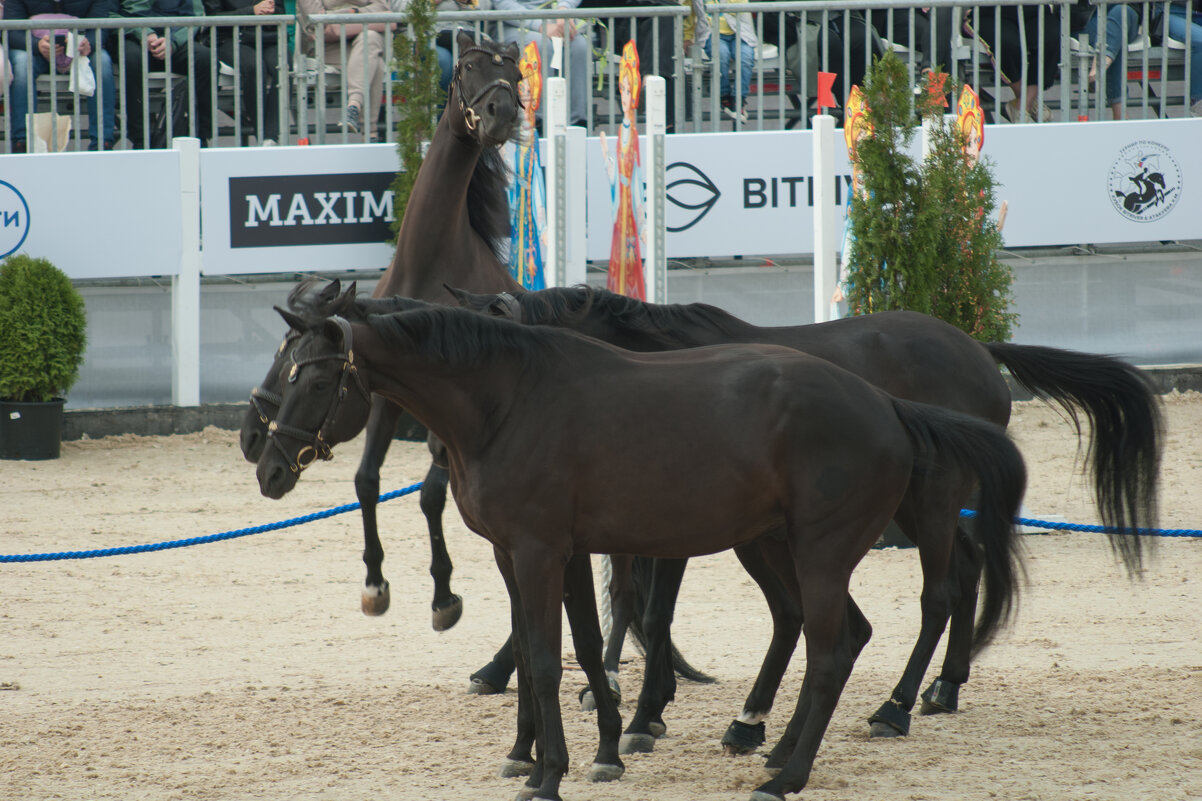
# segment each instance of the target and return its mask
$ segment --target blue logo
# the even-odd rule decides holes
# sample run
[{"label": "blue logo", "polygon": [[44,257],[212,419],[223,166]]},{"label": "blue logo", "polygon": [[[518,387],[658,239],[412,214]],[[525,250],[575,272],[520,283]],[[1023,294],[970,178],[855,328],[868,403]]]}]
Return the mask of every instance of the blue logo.
[{"label": "blue logo", "polygon": [[0,180],[0,258],[5,258],[18,250],[23,244],[29,232],[29,206],[19,190],[7,182]]}]

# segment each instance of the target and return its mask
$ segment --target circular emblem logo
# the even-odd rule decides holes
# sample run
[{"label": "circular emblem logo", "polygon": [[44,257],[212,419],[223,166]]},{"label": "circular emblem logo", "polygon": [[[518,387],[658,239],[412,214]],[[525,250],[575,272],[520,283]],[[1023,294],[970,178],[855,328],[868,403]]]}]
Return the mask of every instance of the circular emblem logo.
[{"label": "circular emblem logo", "polygon": [[1108,177],[1108,188],[1110,199],[1115,209],[1125,218],[1144,223],[1159,220],[1171,212],[1177,203],[1182,190],[1182,171],[1167,146],[1151,140],[1139,140],[1124,147],[1112,163]]},{"label": "circular emblem logo", "polygon": [[0,181],[0,258],[5,258],[19,249],[26,239],[29,229],[29,210],[28,205],[21,193],[12,185],[4,181]]}]

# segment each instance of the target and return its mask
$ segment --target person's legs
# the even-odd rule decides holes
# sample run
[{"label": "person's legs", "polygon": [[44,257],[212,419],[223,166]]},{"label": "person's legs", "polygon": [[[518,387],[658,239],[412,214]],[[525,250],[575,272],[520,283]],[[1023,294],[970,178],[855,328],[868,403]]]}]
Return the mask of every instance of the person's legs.
[{"label": "person's legs", "polygon": [[[87,100],[87,105],[89,120],[89,136],[94,146],[99,147],[98,134],[98,124],[106,149],[114,143],[116,90],[110,54],[106,50],[93,47],[91,57],[98,85],[96,91]],[[98,107],[98,95],[103,95],[103,108],[98,114]]]},{"label": "person's legs", "polygon": [[747,104],[756,63],[755,47],[737,38],[736,42],[740,52],[740,87],[743,106]]},{"label": "person's legs", "polygon": [[[1124,4],[1117,4],[1109,7],[1105,28],[1105,53],[1101,59],[1105,72],[1105,84],[1106,98],[1110,103],[1113,116],[1117,119],[1121,114],[1120,101],[1126,68],[1122,55],[1125,51],[1124,42],[1124,15],[1126,19],[1126,42],[1134,41],[1138,33],[1138,15],[1132,6]],[[1098,47],[1100,38],[1097,9],[1084,26],[1091,44]],[[1089,74],[1091,83],[1095,78],[1099,65],[1099,59],[1096,55]]]},{"label": "person's legs", "polygon": [[584,123],[588,116],[588,108],[591,98],[588,72],[592,55],[592,51],[587,32],[582,25],[577,34],[567,45],[566,57],[571,59],[569,82],[569,124]]},{"label": "person's legs", "polygon": [[[10,112],[12,128],[10,138],[13,143],[27,141],[27,115],[30,110],[28,85],[31,80],[36,94],[36,83],[38,76],[49,73],[49,62],[39,54],[22,49],[13,49],[10,54],[10,62],[12,70],[12,82],[9,88],[11,108]],[[33,43],[36,48],[36,39]]]},{"label": "person's legs", "polygon": [[210,66],[215,56],[209,47],[195,42],[192,46],[192,72],[193,85],[187,86],[186,78],[189,74],[188,56],[189,52],[188,47],[174,47],[171,52],[171,69],[174,74],[186,77],[181,85],[173,85],[172,92],[179,91],[191,92],[196,115],[195,124],[190,124],[187,131],[183,134],[177,132],[172,136],[193,135],[200,139],[202,143],[207,143],[213,135],[213,102]]},{"label": "person's legs", "polygon": [[[1202,99],[1202,15],[1195,10],[1194,21],[1188,20],[1185,15],[1185,6],[1172,5],[1170,9],[1167,25],[1167,32],[1175,40],[1188,43],[1191,59],[1189,79],[1189,99],[1191,104],[1199,103]],[[1202,115],[1202,107],[1194,112]]]},{"label": "person's legs", "polygon": [[[375,123],[382,98],[384,59],[384,35],[379,32],[368,30],[351,40],[348,47],[345,79],[347,87],[348,105],[358,106],[363,114],[364,126],[370,131]],[[365,50],[367,56],[365,65]]]},{"label": "person's legs", "polygon": [[453,72],[453,55],[451,49],[439,46],[435,48],[440,71],[439,84],[441,90],[445,93],[449,91],[450,84]]},{"label": "person's legs", "polygon": [[719,39],[719,51],[718,58],[719,62],[720,94],[722,98],[731,98],[733,94],[730,65],[736,38],[733,34],[720,34]]},{"label": "person's legs", "polygon": [[132,40],[127,39],[121,73],[123,85],[125,135],[133,147],[139,149],[148,147],[146,136],[146,126],[144,118],[142,51]]}]

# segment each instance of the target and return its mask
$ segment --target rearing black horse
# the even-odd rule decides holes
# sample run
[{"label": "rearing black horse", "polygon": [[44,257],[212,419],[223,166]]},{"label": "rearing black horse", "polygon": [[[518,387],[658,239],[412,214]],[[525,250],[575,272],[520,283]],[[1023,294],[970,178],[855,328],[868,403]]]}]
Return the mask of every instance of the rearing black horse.
[{"label": "rearing black horse", "polygon": [[[1079,414],[1090,422],[1095,498],[1105,524],[1124,528],[1154,525],[1160,444],[1159,402],[1145,374],[1116,358],[1043,347],[975,341],[960,330],[933,317],[909,312],[886,312],[814,325],[767,328],[751,325],[711,305],[653,305],[602,290],[581,287],[481,296],[454,289],[461,306],[529,324],[564,327],[633,351],[662,351],[724,343],[765,343],[790,347],[836,363],[896,396],[963,412],[1005,426],[1010,414],[1010,392],[996,365],[1002,364],[1034,395],[1061,404],[1080,429]],[[949,509],[904,503],[896,519],[903,532],[920,547],[924,576],[921,630],[907,666],[890,699],[870,718],[875,736],[906,734],[920,683],[950,617],[951,631],[941,674],[924,694],[926,712],[955,711],[960,687],[969,676],[972,626],[982,568],[980,545],[959,525],[958,504]],[[781,594],[770,589],[781,557],[767,552],[773,542],[766,539],[735,550],[747,570],[765,590],[776,626],[760,675],[739,716],[722,739],[729,752],[744,753],[763,743],[765,720],[801,629],[801,610],[780,602]],[[673,671],[662,662],[668,626],[685,563],[659,560],[644,623],[650,641],[644,685],[635,716],[627,728],[624,748],[649,751],[675,687]],[[1110,542],[1132,571],[1140,564],[1142,537],[1115,533]],[[931,540],[948,527],[958,532],[953,560]],[[617,670],[616,656],[607,651],[607,670]]]}]

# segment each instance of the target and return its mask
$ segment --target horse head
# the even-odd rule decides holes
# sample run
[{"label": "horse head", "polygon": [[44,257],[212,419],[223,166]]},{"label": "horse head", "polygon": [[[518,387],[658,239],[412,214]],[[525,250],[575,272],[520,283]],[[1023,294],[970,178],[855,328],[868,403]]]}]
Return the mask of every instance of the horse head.
[{"label": "horse head", "polygon": [[281,382],[279,411],[268,427],[267,444],[259,458],[256,472],[262,494],[277,500],[293,488],[302,471],[318,459],[329,460],[332,456],[332,447],[357,435],[365,426],[371,405],[371,395],[366,379],[355,362],[351,324],[341,317],[307,318],[276,307],[291,329],[303,331],[291,351],[285,379]]},{"label": "horse head", "polygon": [[[291,362],[293,350],[304,331],[290,327],[276,351],[271,365],[260,384],[251,390],[249,403],[240,431],[240,444],[244,457],[248,462],[257,463],[267,442],[269,425],[276,418],[280,405],[281,371]],[[346,290],[342,292],[340,282],[336,279],[317,289],[318,279],[307,279],[299,284],[289,295],[288,306],[294,312],[315,316],[348,315],[351,311],[356,293],[356,283],[352,282]]]},{"label": "horse head", "polygon": [[456,35],[459,58],[455,66],[451,82],[452,88],[448,111],[458,110],[458,114],[450,117],[458,135],[470,137],[483,147],[496,147],[513,138],[519,122],[517,88],[521,78],[517,63],[519,52],[516,42],[505,45],[484,37],[478,44],[468,33],[461,31]]}]

